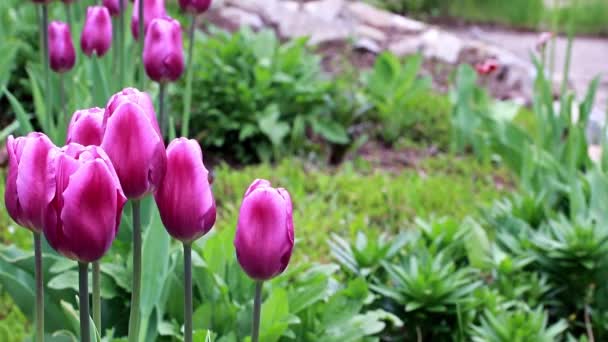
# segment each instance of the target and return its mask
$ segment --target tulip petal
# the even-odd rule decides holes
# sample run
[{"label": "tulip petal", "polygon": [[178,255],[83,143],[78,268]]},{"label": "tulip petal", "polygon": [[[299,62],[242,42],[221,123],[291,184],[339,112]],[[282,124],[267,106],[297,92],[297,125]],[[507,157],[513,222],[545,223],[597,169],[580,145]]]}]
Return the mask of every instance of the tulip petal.
[{"label": "tulip petal", "polygon": [[98,260],[106,252],[114,238],[116,233],[115,227],[117,211],[116,205],[118,201],[115,185],[111,175],[106,166],[101,160],[94,160],[80,167],[70,178],[69,184],[63,193],[64,206],[60,216],[63,223],[63,232],[70,244],[70,250],[77,255],[79,260],[88,262]]}]

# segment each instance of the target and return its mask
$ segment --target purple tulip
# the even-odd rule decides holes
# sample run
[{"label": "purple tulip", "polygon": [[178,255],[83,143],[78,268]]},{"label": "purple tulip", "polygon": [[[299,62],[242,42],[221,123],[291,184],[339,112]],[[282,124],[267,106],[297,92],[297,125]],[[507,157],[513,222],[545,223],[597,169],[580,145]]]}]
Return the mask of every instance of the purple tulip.
[{"label": "purple tulip", "polygon": [[157,133],[161,135],[157,120],[156,119],[156,115],[153,103],[150,97],[146,92],[142,92],[135,88],[126,88],[111,97],[106,106],[104,117],[104,122],[103,126],[105,131],[106,121],[118,107],[120,105],[125,102],[132,102],[137,104],[143,108],[145,114],[149,117],[152,124]]},{"label": "purple tulip", "polygon": [[126,196],[131,199],[136,199],[154,191],[162,181],[166,167],[166,157],[163,139],[159,132],[157,123],[153,114],[147,113],[144,107],[134,102],[124,101],[112,111],[106,111],[104,117],[105,132],[103,137],[101,146],[108,154],[115,168]]},{"label": "purple tulip", "polygon": [[179,4],[182,10],[189,13],[196,14],[200,14],[205,12],[210,8],[212,1],[210,0],[179,0]]},{"label": "purple tulip", "polygon": [[289,193],[283,188],[274,189],[268,180],[257,179],[250,186],[244,196],[239,215],[234,243],[238,260],[241,266],[250,277],[256,280],[268,280],[283,272],[286,268],[291,257],[294,244],[294,230],[292,212],[292,203]]},{"label": "purple tulip", "polygon": [[85,146],[92,145],[100,146],[101,144],[103,136],[103,128],[104,110],[98,107],[94,108],[79,110],[74,113],[68,127],[66,144],[73,143],[77,143]]},{"label": "purple tulip", "polygon": [[[105,6],[113,17],[119,15],[121,10],[120,4],[120,0],[103,0],[103,6]],[[123,4],[123,9],[126,9],[126,0],[122,0]]]},{"label": "purple tulip", "polygon": [[60,149],[55,147],[49,154],[49,165],[47,173],[53,181],[47,186],[53,191],[52,200],[45,211],[44,222],[44,233],[50,245],[56,250],[67,257],[82,262],[92,262],[100,259],[109,248],[117,233],[121,217],[123,207],[126,201],[117,176],[113,166],[105,152],[99,146],[91,146],[85,147],[76,143],[72,143]]},{"label": "purple tulip", "polygon": [[199,238],[205,234],[213,227],[216,217],[216,208],[214,199],[208,179],[208,171],[203,163],[203,155],[198,142],[184,138],[179,138],[172,141],[167,149],[167,169],[164,179],[155,194],[155,198],[160,214],[163,223],[170,235],[183,242],[189,243]]},{"label": "purple tulip", "polygon": [[181,27],[178,21],[168,17],[164,18],[159,18],[152,21],[146,33],[143,54],[143,60],[146,72],[151,79],[158,82],[176,81],[182,74],[184,70],[184,59]]},{"label": "purple tulip", "polygon": [[87,13],[81,37],[81,49],[87,56],[91,56],[94,53],[100,57],[106,54],[111,45],[112,39],[112,24],[110,14],[107,8],[103,6],[92,6],[87,8]]},{"label": "purple tulip", "polygon": [[47,160],[50,150],[55,146],[45,134],[34,132],[24,137],[14,138],[10,135],[7,142],[8,162],[9,166],[5,192],[5,202],[8,213],[18,224],[35,232],[41,232],[43,227],[43,218],[44,210],[53,196],[52,191],[49,192],[48,185],[51,181],[47,173]]},{"label": "purple tulip", "polygon": [[70,31],[68,24],[58,21],[53,21],[48,25],[49,43],[49,61],[51,69],[58,73],[62,73],[71,70],[75,64],[76,58],[75,50],[73,44]]},{"label": "purple tulip", "polygon": [[[165,0],[144,0],[144,39],[149,25],[154,19],[158,18],[162,18],[167,16],[165,5]],[[139,0],[135,0],[133,7],[132,19],[131,24],[131,30],[134,38],[137,40],[139,39]]]}]

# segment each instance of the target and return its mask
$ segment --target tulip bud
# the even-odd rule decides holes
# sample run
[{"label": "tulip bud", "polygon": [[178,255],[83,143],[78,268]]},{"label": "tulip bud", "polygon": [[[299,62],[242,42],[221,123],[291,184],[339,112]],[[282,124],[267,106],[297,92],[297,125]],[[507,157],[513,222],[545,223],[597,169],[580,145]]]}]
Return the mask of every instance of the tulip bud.
[{"label": "tulip bud", "polygon": [[272,188],[270,182],[266,180],[257,179],[250,186],[244,196],[239,215],[234,243],[238,261],[245,272],[252,278],[256,280],[268,280],[283,272],[286,268],[290,260],[294,244],[294,230],[292,214],[292,203],[289,193],[283,188]]},{"label": "tulip bud", "polygon": [[[103,0],[103,6],[105,6],[108,10],[109,11],[111,16],[113,17],[119,15],[121,10],[120,2],[121,0]],[[126,9],[127,4],[126,0],[122,0],[123,3],[123,10]]]},{"label": "tulip bud", "polygon": [[171,18],[167,17],[163,18],[155,19],[151,22],[146,34],[143,55],[143,60],[146,72],[151,79],[158,82],[176,81],[182,74],[184,70],[184,62],[182,38],[182,32],[179,22]]},{"label": "tulip bud", "polygon": [[71,70],[75,64],[76,58],[75,50],[73,45],[69,26],[65,23],[58,21],[53,21],[48,25],[49,49],[49,61],[51,69],[58,73],[62,73]]},{"label": "tulip bud", "polygon": [[98,107],[94,108],[79,110],[74,113],[68,127],[66,144],[73,143],[77,143],[84,146],[93,145],[99,146],[101,144],[103,136],[103,126],[104,110]]},{"label": "tulip bud", "polygon": [[[162,18],[167,16],[165,5],[165,0],[144,0],[144,39],[149,25],[154,19],[158,18]],[[139,0],[135,0],[133,7],[132,19],[131,24],[131,30],[134,37],[137,41],[139,38]]]},{"label": "tulip bud", "polygon": [[105,132],[103,137],[101,146],[108,154],[115,168],[126,196],[132,199],[140,198],[146,194],[154,191],[162,181],[166,167],[166,157],[163,139],[158,130],[158,125],[154,116],[147,113],[143,107],[133,102],[125,101],[112,111],[106,111],[104,117]]},{"label": "tulip bud", "polygon": [[47,160],[50,150],[55,147],[48,137],[41,133],[33,132],[24,137],[13,138],[13,136],[9,136],[7,144],[9,170],[6,181],[5,198],[5,203],[8,213],[18,224],[35,232],[41,232],[43,227],[43,218],[44,210],[53,196],[53,191],[48,188],[50,181],[47,172]]},{"label": "tulip bud", "polygon": [[205,12],[210,8],[212,1],[210,0],[179,0],[179,4],[182,10],[189,13],[196,14],[200,14]]},{"label": "tulip bud", "polygon": [[44,234],[50,245],[56,250],[67,257],[82,262],[92,262],[100,259],[109,248],[118,231],[123,207],[126,201],[117,176],[112,164],[104,151],[99,146],[91,146],[85,147],[76,143],[72,143],[60,149],[56,148],[49,153],[49,163],[48,172],[52,180],[50,187],[54,190],[52,200],[45,211],[44,222]]},{"label": "tulip bud", "polygon": [[108,9],[102,6],[92,6],[87,8],[87,13],[81,37],[81,49],[87,56],[91,56],[94,53],[101,58],[110,48],[112,40],[112,24],[110,15]]},{"label": "tulip bud", "polygon": [[180,138],[172,141],[167,149],[167,169],[164,179],[155,194],[155,198],[160,214],[163,223],[170,235],[183,242],[192,242],[207,233],[215,223],[216,215],[216,208],[214,199],[208,179],[208,172],[203,163],[203,156],[198,142],[184,138]]},{"label": "tulip bud", "polygon": [[137,104],[143,108],[145,114],[149,117],[152,124],[157,133],[162,136],[159,128],[153,103],[150,97],[146,92],[142,92],[135,88],[126,88],[121,91],[113,95],[108,102],[105,109],[103,128],[104,130],[107,123],[106,120],[111,116],[118,106],[125,102],[132,102]]}]

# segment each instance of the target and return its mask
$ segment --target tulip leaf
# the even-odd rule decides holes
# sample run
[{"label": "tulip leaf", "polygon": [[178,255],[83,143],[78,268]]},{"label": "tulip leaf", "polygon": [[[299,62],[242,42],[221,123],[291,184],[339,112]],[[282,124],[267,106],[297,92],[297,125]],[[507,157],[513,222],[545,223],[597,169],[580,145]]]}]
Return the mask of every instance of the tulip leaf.
[{"label": "tulip leaf", "polygon": [[289,316],[288,296],[286,290],[282,288],[274,288],[269,298],[263,303],[261,315],[260,340],[271,342],[278,341],[281,336],[286,332],[289,325]]},{"label": "tulip leaf", "polygon": [[140,308],[141,320],[141,330],[142,334],[146,333],[152,312],[161,302],[162,294],[169,266],[169,256],[170,238],[163,226],[157,208],[152,206],[150,212],[152,216],[150,222],[150,226],[145,229],[145,233],[143,239],[142,274],[142,283]]},{"label": "tulip leaf", "polygon": [[21,104],[13,95],[9,90],[5,88],[4,92],[12,108],[19,123],[19,132],[21,135],[25,135],[30,132],[34,130],[30,122],[30,117],[25,111],[25,110]]},{"label": "tulip leaf", "polygon": [[32,92],[33,101],[34,107],[34,113],[38,121],[43,128],[44,132],[50,134],[51,127],[46,127],[47,122],[46,118],[48,114],[43,94],[41,89],[40,82],[40,73],[38,73],[38,76],[35,74],[33,68],[29,67],[26,70],[30,81],[30,85]]},{"label": "tulip leaf", "polygon": [[102,69],[102,62],[99,57],[94,54],[91,58],[90,65],[91,63],[91,73],[92,87],[93,105],[100,107],[105,107],[106,102],[110,96],[106,74]]},{"label": "tulip leaf", "polygon": [[20,125],[18,120],[16,120],[1,130],[0,131],[0,143],[2,143],[8,136],[12,134],[19,129]]},{"label": "tulip leaf", "polygon": [[[74,270],[70,270],[61,273],[54,277],[48,282],[47,286],[52,289],[58,290],[71,289],[77,292],[79,291],[78,282],[78,271]],[[112,278],[103,273],[101,275],[101,284],[100,293],[102,298],[109,299],[116,297],[118,293],[117,287]],[[92,284],[92,273],[89,273],[89,284]],[[89,292],[92,293],[92,286],[89,286]]]}]

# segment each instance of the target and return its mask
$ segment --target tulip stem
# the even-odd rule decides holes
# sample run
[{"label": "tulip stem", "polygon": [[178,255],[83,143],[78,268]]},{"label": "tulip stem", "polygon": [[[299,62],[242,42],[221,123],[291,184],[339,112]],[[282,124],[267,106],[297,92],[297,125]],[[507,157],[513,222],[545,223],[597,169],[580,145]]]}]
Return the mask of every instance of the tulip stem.
[{"label": "tulip stem", "polygon": [[184,297],[185,301],[184,308],[185,329],[184,334],[184,342],[192,342],[193,336],[192,327],[193,329],[192,320],[192,312],[193,308],[192,299],[192,285],[191,244],[189,243],[183,243],[184,253]]},{"label": "tulip stem", "polygon": [[89,310],[89,306],[88,277],[88,263],[79,263],[79,289],[80,311],[80,342],[90,342]]},{"label": "tulip stem", "polygon": [[193,77],[192,58],[193,53],[194,39],[196,27],[196,15],[192,13],[191,17],[191,21],[189,31],[189,41],[187,67],[187,72],[186,89],[184,97],[184,102],[182,119],[181,128],[181,136],[188,137],[189,126],[189,122],[191,110],[192,92],[192,81]]},{"label": "tulip stem", "polygon": [[167,84],[164,82],[159,82],[159,108],[160,124],[160,128],[163,138],[168,137],[167,122],[166,99],[166,92]]},{"label": "tulip stem", "polygon": [[[60,73],[59,76],[59,93],[61,110],[63,114],[63,124],[66,125],[69,123],[69,119],[68,114],[66,109],[67,105],[65,95],[65,78],[64,73]],[[66,126],[61,127],[64,128],[68,126]],[[63,132],[64,130],[60,131]]]},{"label": "tulip stem", "polygon": [[131,303],[131,308],[129,326],[129,342],[137,342],[139,338],[140,316],[140,302],[141,280],[141,272],[142,244],[141,229],[140,206],[139,200],[133,200],[132,203],[133,229],[133,287]]},{"label": "tulip stem", "polygon": [[139,43],[140,63],[140,90],[144,92],[145,84],[145,80],[146,76],[145,71],[143,60],[144,41],[145,37],[144,26],[145,19],[144,18],[145,13],[144,12],[144,0],[138,2],[139,8],[138,7],[139,28],[139,32],[138,39]]},{"label": "tulip stem", "polygon": [[93,321],[97,330],[101,334],[102,329],[101,324],[101,308],[100,285],[100,265],[99,261],[95,261],[92,265],[93,273],[92,277],[93,285],[93,295],[92,299],[93,315]]},{"label": "tulip stem", "polygon": [[125,21],[124,23],[125,15],[125,9],[126,11],[124,0],[120,0],[119,3],[120,10],[119,17],[119,24],[118,22],[119,30],[119,40],[118,38],[119,49],[120,57],[119,55],[120,73],[120,88],[124,87],[126,82],[125,81],[126,74],[125,67],[125,49],[126,51],[125,44]]},{"label": "tulip stem", "polygon": [[49,17],[48,12],[48,4],[43,2],[42,7],[42,17],[40,30],[41,30],[43,36],[42,41],[42,46],[44,58],[43,64],[44,68],[45,86],[46,112],[46,131],[48,135],[52,129],[53,121],[52,114],[51,91],[50,82],[49,59],[49,50],[48,21]]},{"label": "tulip stem", "polygon": [[44,341],[44,291],[43,278],[42,259],[41,236],[40,232],[34,232],[35,265],[36,291],[36,341],[40,342]]},{"label": "tulip stem", "polygon": [[261,305],[262,295],[263,281],[256,281],[255,292],[254,302],[253,317],[252,338],[252,342],[259,342],[259,329],[260,323]]}]

